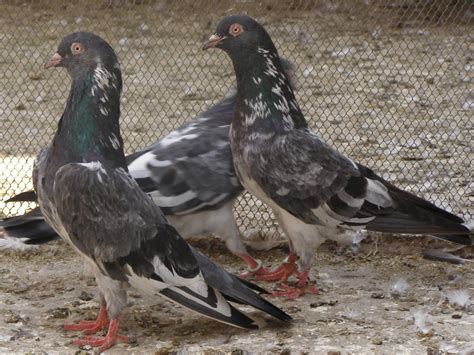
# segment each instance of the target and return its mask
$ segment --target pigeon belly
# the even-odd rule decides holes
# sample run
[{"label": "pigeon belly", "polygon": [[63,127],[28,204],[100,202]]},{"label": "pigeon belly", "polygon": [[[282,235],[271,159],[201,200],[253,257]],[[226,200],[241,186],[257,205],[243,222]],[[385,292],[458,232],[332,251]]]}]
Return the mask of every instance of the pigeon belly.
[{"label": "pigeon belly", "polygon": [[[242,169],[240,164],[246,164],[234,157],[237,172],[242,184],[249,192],[257,197],[271,208],[278,223],[284,231],[287,238],[291,243],[293,248],[298,251],[299,256],[305,255],[304,259],[311,259],[310,255],[305,254],[312,254],[317,247],[327,239],[343,243],[347,241],[346,228],[337,224],[332,225],[323,223],[319,224],[308,224],[302,221],[281,207],[270,198],[262,189],[259,185],[246,171],[252,171],[249,169]],[[325,214],[323,207],[319,207],[313,210],[313,213],[324,218]],[[353,232],[359,228],[348,228]]]}]

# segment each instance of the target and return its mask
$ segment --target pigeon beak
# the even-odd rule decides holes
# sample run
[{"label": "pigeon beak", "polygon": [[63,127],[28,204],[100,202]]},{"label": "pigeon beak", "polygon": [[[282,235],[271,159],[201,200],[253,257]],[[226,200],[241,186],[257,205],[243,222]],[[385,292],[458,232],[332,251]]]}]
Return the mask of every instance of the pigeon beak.
[{"label": "pigeon beak", "polygon": [[52,68],[50,67],[55,67],[61,64],[63,58],[59,53],[55,53],[45,65],[44,69]]},{"label": "pigeon beak", "polygon": [[226,37],[222,37],[216,34],[212,34],[209,39],[205,42],[203,46],[203,50],[206,50],[210,48],[215,47],[223,41]]}]

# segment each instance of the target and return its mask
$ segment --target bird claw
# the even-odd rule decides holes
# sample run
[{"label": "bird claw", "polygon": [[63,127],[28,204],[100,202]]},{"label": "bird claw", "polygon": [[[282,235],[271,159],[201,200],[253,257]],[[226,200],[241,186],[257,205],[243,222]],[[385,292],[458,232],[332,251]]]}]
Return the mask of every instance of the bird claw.
[{"label": "bird claw", "polygon": [[244,272],[239,275],[240,278],[245,279],[253,278],[257,278],[262,275],[264,275],[270,273],[271,270],[262,266],[261,266],[256,270],[251,270]]},{"label": "bird claw", "polygon": [[296,273],[298,268],[296,264],[293,262],[291,263],[284,263],[275,269],[271,270],[267,270],[267,272],[255,276],[258,281],[279,281],[286,282],[290,276]]},{"label": "bird claw", "polygon": [[85,334],[94,334],[106,327],[109,323],[105,307],[101,307],[97,318],[95,321],[91,321],[83,320],[78,323],[74,324],[64,324],[63,329],[67,331],[84,331]]},{"label": "bird claw", "polygon": [[67,331],[84,331],[85,334],[94,334],[101,330],[107,326],[107,322],[105,323],[94,321],[80,321],[79,323],[75,324],[65,324],[63,325],[63,329]]},{"label": "bird claw", "polygon": [[314,285],[298,286],[294,287],[284,283],[280,283],[280,287],[284,289],[284,291],[277,291],[272,293],[273,296],[278,297],[287,297],[287,299],[291,299],[292,300],[300,297],[307,293],[315,294],[319,293],[319,289]]}]

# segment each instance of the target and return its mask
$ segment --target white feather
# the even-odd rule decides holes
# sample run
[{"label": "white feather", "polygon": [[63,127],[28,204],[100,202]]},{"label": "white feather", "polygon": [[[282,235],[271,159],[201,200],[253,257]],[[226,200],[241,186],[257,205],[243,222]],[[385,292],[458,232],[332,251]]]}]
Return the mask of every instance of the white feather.
[{"label": "white feather", "polygon": [[197,197],[197,195],[193,190],[189,190],[179,195],[171,196],[165,196],[161,195],[159,191],[154,191],[149,194],[152,198],[155,203],[156,204],[161,207],[172,207],[181,205],[184,203]]},{"label": "white feather", "polygon": [[36,245],[29,245],[24,243],[29,240],[26,238],[13,238],[8,236],[4,236],[6,237],[0,238],[0,250],[8,250],[19,251],[32,250],[38,248],[38,246]]},{"label": "white feather", "polygon": [[389,194],[387,189],[381,182],[371,179],[367,179],[368,184],[367,189],[367,193],[366,200],[375,205],[385,208],[392,207],[393,201]]}]

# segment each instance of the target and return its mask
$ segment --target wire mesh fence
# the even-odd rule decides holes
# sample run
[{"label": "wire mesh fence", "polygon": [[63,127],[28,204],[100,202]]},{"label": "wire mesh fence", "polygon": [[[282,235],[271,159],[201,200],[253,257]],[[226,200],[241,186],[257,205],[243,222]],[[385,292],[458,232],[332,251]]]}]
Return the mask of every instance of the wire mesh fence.
[{"label": "wire mesh fence", "polygon": [[[141,1],[137,0],[79,1],[31,1],[0,1],[0,125],[0,201],[32,187],[30,176],[35,154],[51,141],[67,97],[69,85],[63,72],[43,70],[43,66],[63,36],[80,29],[98,33],[114,47],[122,64],[124,84],[121,125],[127,154],[143,148],[188,121],[223,97],[234,84],[233,70],[229,59],[221,51],[203,52],[200,47],[223,15],[246,13],[262,22],[275,42],[281,56],[293,62],[297,98],[312,128],[329,143],[356,160],[371,167],[387,179],[469,219],[473,213],[472,148],[474,53],[473,40],[474,4],[467,0],[385,0],[337,1],[321,0],[276,2],[272,1]],[[249,195],[242,195],[236,208],[241,230],[257,229],[276,230],[271,214]],[[0,213],[5,216],[22,213],[33,205],[0,202]]]}]

